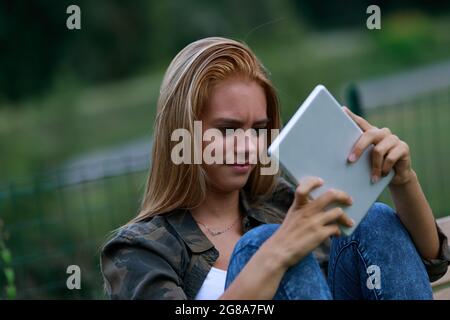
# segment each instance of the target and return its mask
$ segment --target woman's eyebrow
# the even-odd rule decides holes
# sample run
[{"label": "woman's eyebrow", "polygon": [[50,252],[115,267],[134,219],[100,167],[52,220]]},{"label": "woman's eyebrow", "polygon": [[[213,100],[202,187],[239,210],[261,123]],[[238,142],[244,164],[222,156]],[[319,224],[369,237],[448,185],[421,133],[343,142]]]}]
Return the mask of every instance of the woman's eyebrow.
[{"label": "woman's eyebrow", "polygon": [[253,123],[254,127],[256,125],[264,125],[268,124],[270,120],[268,119],[270,118],[266,118],[259,120]]},{"label": "woman's eyebrow", "polygon": [[[218,118],[213,121],[216,126],[220,125],[223,126],[235,126],[239,127],[243,126],[244,123],[241,121],[237,119],[229,118]],[[253,123],[254,127],[256,125],[266,125],[269,121],[269,119],[267,118],[263,118],[265,119],[258,120]]]}]

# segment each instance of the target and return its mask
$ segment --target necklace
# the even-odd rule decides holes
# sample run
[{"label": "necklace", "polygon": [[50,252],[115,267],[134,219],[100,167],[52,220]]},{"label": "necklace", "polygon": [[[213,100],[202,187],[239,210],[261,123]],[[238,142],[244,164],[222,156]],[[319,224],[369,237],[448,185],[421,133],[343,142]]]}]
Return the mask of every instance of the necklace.
[{"label": "necklace", "polygon": [[211,229],[205,224],[201,222],[194,219],[195,221],[205,227],[208,232],[211,236],[217,236],[224,233],[228,231],[233,227],[235,226],[238,221],[239,221],[241,217],[239,216],[234,222],[223,230],[215,231]]}]

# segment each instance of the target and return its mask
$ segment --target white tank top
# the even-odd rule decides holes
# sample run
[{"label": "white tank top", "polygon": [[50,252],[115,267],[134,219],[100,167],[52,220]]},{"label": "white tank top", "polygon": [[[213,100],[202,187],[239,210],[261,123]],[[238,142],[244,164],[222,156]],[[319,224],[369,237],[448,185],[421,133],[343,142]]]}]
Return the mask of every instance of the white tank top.
[{"label": "white tank top", "polygon": [[227,272],[228,271],[212,267],[202,285],[195,298],[195,300],[217,300],[223,293],[225,289],[225,285]]}]

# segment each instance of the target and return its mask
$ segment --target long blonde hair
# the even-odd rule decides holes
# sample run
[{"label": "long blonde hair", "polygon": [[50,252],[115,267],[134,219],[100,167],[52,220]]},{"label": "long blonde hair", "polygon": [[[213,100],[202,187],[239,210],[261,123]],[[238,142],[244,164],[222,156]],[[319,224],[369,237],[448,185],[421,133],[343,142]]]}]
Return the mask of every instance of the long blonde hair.
[{"label": "long blonde hair", "polygon": [[[267,128],[270,134],[271,129],[279,129],[281,125],[278,97],[264,67],[250,49],[243,43],[230,39],[218,37],[210,37],[193,42],[180,51],[171,62],[166,72],[161,85],[154,128],[152,160],[144,196],[139,214],[129,222],[136,222],[160,214],[166,213],[178,208],[195,208],[205,199],[207,184],[206,175],[200,164],[183,164],[175,165],[171,160],[171,151],[174,144],[171,140],[173,130],[181,128],[187,129],[193,137],[194,131],[194,120],[200,120],[201,113],[208,101],[208,96],[211,87],[214,83],[232,75],[242,75],[259,83],[265,91],[269,121]],[[278,174],[274,175],[260,175],[260,169],[263,164],[258,163],[252,172],[244,189],[249,196],[250,200],[268,195],[274,190]],[[272,138],[269,133],[269,142]]]}]

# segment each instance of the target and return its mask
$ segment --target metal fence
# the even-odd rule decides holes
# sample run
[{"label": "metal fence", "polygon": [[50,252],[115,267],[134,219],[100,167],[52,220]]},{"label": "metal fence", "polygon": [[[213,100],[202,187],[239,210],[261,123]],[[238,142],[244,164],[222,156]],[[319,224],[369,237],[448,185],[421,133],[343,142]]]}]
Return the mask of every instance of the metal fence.
[{"label": "metal fence", "polygon": [[[143,193],[148,163],[147,155],[137,158],[132,156],[98,163],[94,175],[90,166],[81,166],[39,175],[0,186],[0,217],[4,223],[6,244],[12,253],[12,266],[16,275],[15,280],[17,291],[16,298],[29,299],[42,299],[105,298],[99,265],[99,254],[101,248],[113,230],[122,225],[135,216]],[[450,215],[450,167],[450,88],[417,97],[396,104],[382,105],[368,109],[362,109],[366,118],[376,126],[387,126],[410,145],[413,159],[413,165],[418,174],[425,192],[437,217]],[[78,265],[81,270],[81,290],[69,290],[65,284],[68,276],[66,272],[68,265]],[[0,274],[0,297],[4,297],[3,287],[4,275]],[[392,205],[389,195],[385,192],[380,199]],[[4,266],[0,265],[1,272]]]},{"label": "metal fence", "polygon": [[[418,175],[423,190],[428,199],[436,217],[441,217],[450,215],[450,120],[450,85],[445,88],[409,97],[402,97],[400,101],[380,104],[373,104],[365,106],[361,101],[361,93],[357,93],[357,88],[353,87],[348,91],[347,100],[352,110],[356,112],[378,127],[387,127],[409,145],[411,154],[413,168]],[[392,201],[386,188],[380,200],[392,205]]]},{"label": "metal fence", "polygon": [[[15,272],[17,299],[71,299],[75,298],[92,299],[100,299],[105,298],[99,263],[99,254],[101,248],[113,230],[119,227],[136,215],[145,184],[146,168],[135,163],[148,163],[148,159],[137,159],[132,156],[102,163],[103,172],[97,172],[93,176],[91,167],[73,167],[68,170],[61,170],[36,176],[2,186],[0,193],[0,216],[3,221],[5,242],[12,255],[12,267]],[[69,265],[78,265],[81,270],[81,289],[69,290],[65,284],[69,275],[66,271]],[[0,297],[6,296],[1,285]],[[0,274],[0,285],[4,280]],[[0,265],[0,273],[4,267]]]}]

